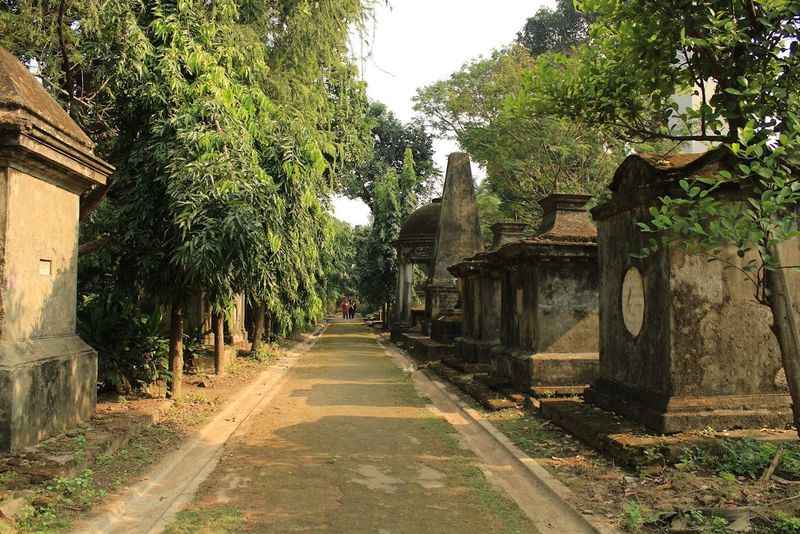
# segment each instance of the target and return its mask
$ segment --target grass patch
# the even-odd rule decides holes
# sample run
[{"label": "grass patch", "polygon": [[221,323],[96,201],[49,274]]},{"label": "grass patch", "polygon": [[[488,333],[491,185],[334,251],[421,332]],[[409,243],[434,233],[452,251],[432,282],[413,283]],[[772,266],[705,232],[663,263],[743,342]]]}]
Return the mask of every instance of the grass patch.
[{"label": "grass patch", "polygon": [[244,519],[239,509],[232,507],[219,507],[179,512],[170,526],[165,530],[165,534],[183,534],[212,533],[216,534],[241,532],[244,525]]},{"label": "grass patch", "polygon": [[[711,448],[688,447],[683,450],[677,468],[686,471],[706,470],[716,473],[724,478],[739,476],[756,479],[763,473],[777,452],[779,445],[770,442],[766,442],[749,439],[722,439]],[[800,444],[796,443],[783,444],[784,451],[781,461],[776,470],[776,474],[784,478],[795,480],[800,480]]]},{"label": "grass patch", "polygon": [[502,521],[502,530],[496,530],[492,532],[502,532],[506,534],[516,534],[531,533],[531,525],[527,518],[513,501],[491,486],[482,472],[478,467],[471,466],[464,469],[464,476],[469,487],[474,490],[481,504]]},{"label": "grass patch", "polygon": [[573,454],[575,446],[570,438],[567,438],[563,432],[551,428],[549,423],[540,417],[517,410],[506,410],[488,414],[487,419],[516,445],[533,458],[543,458],[558,457]]},{"label": "grass patch", "polygon": [[94,471],[87,469],[75,477],[60,477],[55,479],[31,499],[31,504],[25,507],[18,518],[18,527],[21,532],[28,532],[45,533],[65,531],[70,525],[71,515],[76,512],[88,510],[94,503],[106,495],[106,490],[98,486],[94,479]]}]

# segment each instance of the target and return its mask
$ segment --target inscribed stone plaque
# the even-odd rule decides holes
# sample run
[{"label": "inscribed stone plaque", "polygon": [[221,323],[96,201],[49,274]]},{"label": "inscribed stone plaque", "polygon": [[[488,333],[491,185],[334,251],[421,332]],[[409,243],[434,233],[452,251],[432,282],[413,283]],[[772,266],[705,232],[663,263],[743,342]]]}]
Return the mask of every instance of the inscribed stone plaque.
[{"label": "inscribed stone plaque", "polygon": [[637,336],[640,332],[644,323],[645,302],[643,281],[639,270],[632,266],[626,273],[623,283],[621,301],[623,318],[626,328],[633,336]]}]

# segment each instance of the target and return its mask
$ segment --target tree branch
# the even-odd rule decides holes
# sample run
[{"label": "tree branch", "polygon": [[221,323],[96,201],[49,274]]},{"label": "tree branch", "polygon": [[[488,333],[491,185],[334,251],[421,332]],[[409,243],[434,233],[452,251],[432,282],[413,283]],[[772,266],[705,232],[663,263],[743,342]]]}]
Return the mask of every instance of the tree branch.
[{"label": "tree branch", "polygon": [[72,67],[66,47],[66,42],[64,34],[64,18],[67,0],[60,0],[57,22],[57,28],[62,65],[62,69],[64,73],[64,78],[62,88],[69,96],[69,100],[67,104],[67,110],[70,111],[74,89],[72,74]]}]

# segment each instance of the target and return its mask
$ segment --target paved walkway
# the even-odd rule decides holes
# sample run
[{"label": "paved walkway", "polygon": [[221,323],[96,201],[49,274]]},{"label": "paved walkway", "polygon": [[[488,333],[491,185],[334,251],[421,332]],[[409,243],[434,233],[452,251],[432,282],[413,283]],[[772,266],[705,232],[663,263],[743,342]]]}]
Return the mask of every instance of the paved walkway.
[{"label": "paved walkway", "polygon": [[455,429],[428,408],[428,400],[417,393],[408,374],[397,367],[377,342],[374,333],[360,323],[339,322],[332,324],[310,352],[291,368],[270,405],[247,421],[242,429],[227,444],[221,461],[201,487],[193,503],[176,517],[167,532],[257,532],[269,533],[312,532],[396,534],[455,533],[536,533],[535,529],[513,501],[487,482],[475,456],[463,446]]}]

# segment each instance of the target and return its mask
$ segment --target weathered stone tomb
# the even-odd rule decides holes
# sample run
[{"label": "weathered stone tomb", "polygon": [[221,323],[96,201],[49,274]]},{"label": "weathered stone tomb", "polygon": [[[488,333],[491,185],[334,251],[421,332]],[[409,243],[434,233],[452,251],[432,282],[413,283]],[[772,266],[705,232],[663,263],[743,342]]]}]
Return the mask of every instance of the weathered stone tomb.
[{"label": "weathered stone tomb", "polygon": [[569,394],[582,392],[596,376],[598,364],[598,282],[596,231],[585,207],[590,198],[585,195],[552,194],[541,202],[544,212],[542,225],[535,236],[509,243],[487,255],[487,261],[502,271],[501,347],[492,350],[491,367],[491,380],[497,384],[509,383],[518,391],[539,394]]},{"label": "weathered stone tomb", "polygon": [[76,335],[78,229],[80,194],[93,186],[104,184],[114,168],[94,155],[93,143],[24,66],[6,50],[0,49],[0,451],[16,451],[67,429],[93,416],[96,402],[97,353]]},{"label": "weathered stone tomb", "polygon": [[649,210],[661,194],[679,194],[678,180],[694,177],[713,177],[722,169],[736,164],[731,154],[722,148],[702,154],[682,154],[665,159],[641,155],[629,156],[618,169],[610,186],[611,200],[591,210],[599,230],[601,283],[600,296],[600,376],[589,393],[590,400],[602,407],[619,412],[661,433],[708,428],[783,426],[791,420],[789,398],[780,382],[781,368],[779,347],[770,329],[771,312],[755,300],[754,288],[741,272],[725,266],[743,262],[733,252],[724,262],[709,262],[707,257],[689,255],[677,248],[666,249],[645,258],[637,257],[650,237],[642,233],[636,223],[650,220]]},{"label": "weathered stone tomb", "polygon": [[[501,345],[501,302],[503,271],[502,266],[487,260],[489,252],[481,252],[449,268],[450,272],[459,279],[462,298],[462,335],[455,339],[457,358],[464,363],[488,368],[491,358],[492,351]],[[495,251],[504,244],[523,238],[527,224],[512,222],[503,222],[492,225],[493,239],[491,251]]]}]

